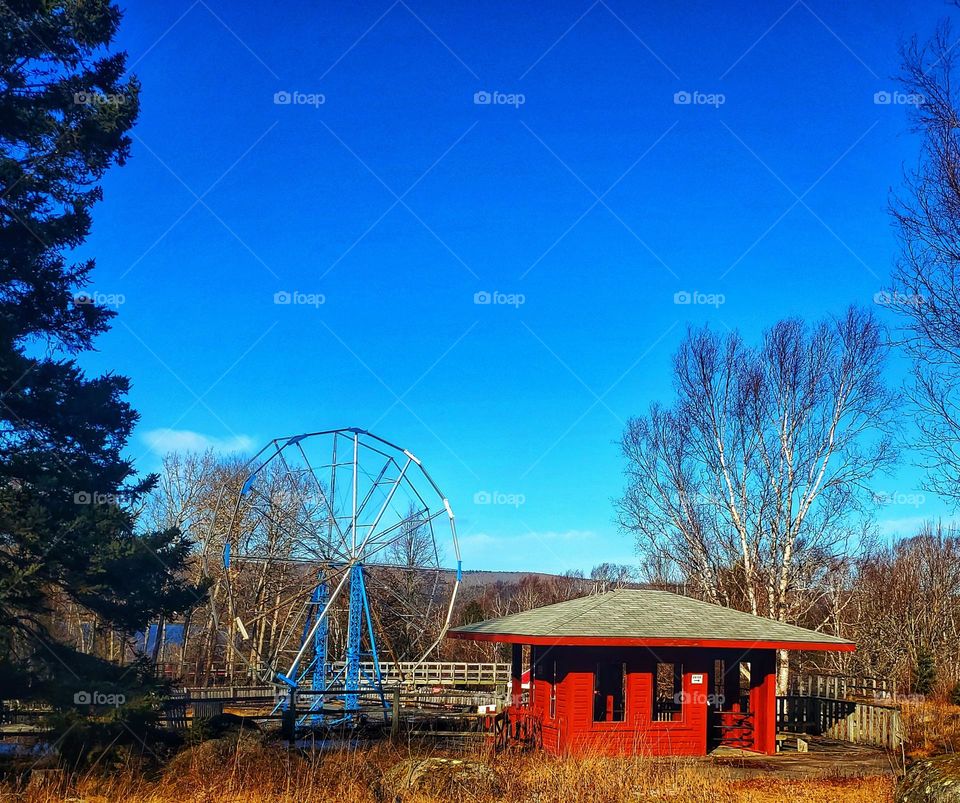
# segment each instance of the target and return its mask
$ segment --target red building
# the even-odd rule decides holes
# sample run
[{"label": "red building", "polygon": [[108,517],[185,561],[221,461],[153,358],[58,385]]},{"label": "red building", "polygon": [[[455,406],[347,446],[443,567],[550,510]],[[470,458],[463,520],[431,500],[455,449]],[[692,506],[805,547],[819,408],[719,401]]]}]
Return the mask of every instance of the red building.
[{"label": "red building", "polygon": [[721,744],[766,753],[776,752],[776,650],[854,650],[853,642],[663,591],[619,590],[569,601],[450,630],[451,638],[512,643],[513,701],[521,701],[521,676],[529,670],[531,679],[526,711],[539,722],[543,748],[553,753],[599,752],[608,754],[703,755]]}]

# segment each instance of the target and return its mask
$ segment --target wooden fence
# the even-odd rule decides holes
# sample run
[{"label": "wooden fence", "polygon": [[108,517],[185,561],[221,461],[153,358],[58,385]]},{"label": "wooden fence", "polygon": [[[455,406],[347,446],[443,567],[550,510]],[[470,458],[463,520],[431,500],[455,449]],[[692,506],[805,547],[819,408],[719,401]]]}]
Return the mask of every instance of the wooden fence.
[{"label": "wooden fence", "polygon": [[859,744],[891,749],[898,749],[903,740],[903,728],[900,709],[895,706],[813,696],[789,695],[777,698],[777,730],[793,733],[818,735]]}]

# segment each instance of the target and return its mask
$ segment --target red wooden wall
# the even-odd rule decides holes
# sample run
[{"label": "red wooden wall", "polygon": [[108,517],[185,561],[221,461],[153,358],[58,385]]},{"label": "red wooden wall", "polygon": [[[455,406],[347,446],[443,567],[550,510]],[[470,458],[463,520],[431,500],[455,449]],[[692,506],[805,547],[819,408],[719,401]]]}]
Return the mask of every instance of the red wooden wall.
[{"label": "red wooden wall", "polygon": [[[748,660],[751,671],[749,698],[754,724],[752,749],[766,753],[775,752],[775,654],[773,650],[750,651],[694,648],[648,648],[535,646],[531,650],[532,659],[531,708],[541,721],[543,748],[551,753],[663,755],[705,755],[712,746],[719,731],[711,727],[717,717],[710,714],[707,695],[713,692],[714,661],[720,657],[731,665]],[[598,662],[624,662],[627,670],[624,718],[623,722],[593,722],[594,672]],[[659,722],[653,720],[654,673],[657,661],[682,665],[682,688],[685,695],[681,721]],[[557,671],[556,716],[550,717],[551,676],[555,660]],[[692,683],[694,674],[703,676],[699,686]]]}]

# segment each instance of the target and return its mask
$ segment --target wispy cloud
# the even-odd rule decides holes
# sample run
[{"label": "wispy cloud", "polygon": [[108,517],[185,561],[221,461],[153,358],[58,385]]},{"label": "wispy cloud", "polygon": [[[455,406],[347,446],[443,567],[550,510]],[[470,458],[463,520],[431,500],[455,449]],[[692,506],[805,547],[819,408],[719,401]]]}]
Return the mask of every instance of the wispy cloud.
[{"label": "wispy cloud", "polygon": [[166,428],[161,428],[145,432],[142,437],[145,442],[152,451],[161,456],[171,452],[201,452],[210,449],[222,453],[246,452],[251,450],[254,444],[253,439],[245,435],[234,435],[226,437],[212,436],[188,430],[182,430]]}]

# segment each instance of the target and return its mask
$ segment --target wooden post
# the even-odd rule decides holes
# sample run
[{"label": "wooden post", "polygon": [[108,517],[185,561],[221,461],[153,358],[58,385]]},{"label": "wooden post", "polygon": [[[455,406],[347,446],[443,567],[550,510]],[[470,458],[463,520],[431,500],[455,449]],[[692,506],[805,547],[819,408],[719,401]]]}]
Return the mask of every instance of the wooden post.
[{"label": "wooden post", "polygon": [[282,726],[283,736],[291,742],[295,742],[296,732],[297,711],[296,708],[296,695],[295,691],[292,687],[289,693],[287,709],[283,711]]},{"label": "wooden post", "polygon": [[393,694],[392,712],[390,736],[391,741],[395,743],[398,741],[400,728],[400,690],[399,686],[394,689]]},{"label": "wooden post", "polygon": [[754,720],[754,748],[757,752],[772,754],[776,752],[776,709],[777,703],[776,690],[776,653],[772,650],[758,650],[750,653],[751,679],[750,705]]},{"label": "wooden post", "polygon": [[511,644],[511,706],[519,706],[522,693],[522,645],[518,644]]}]

